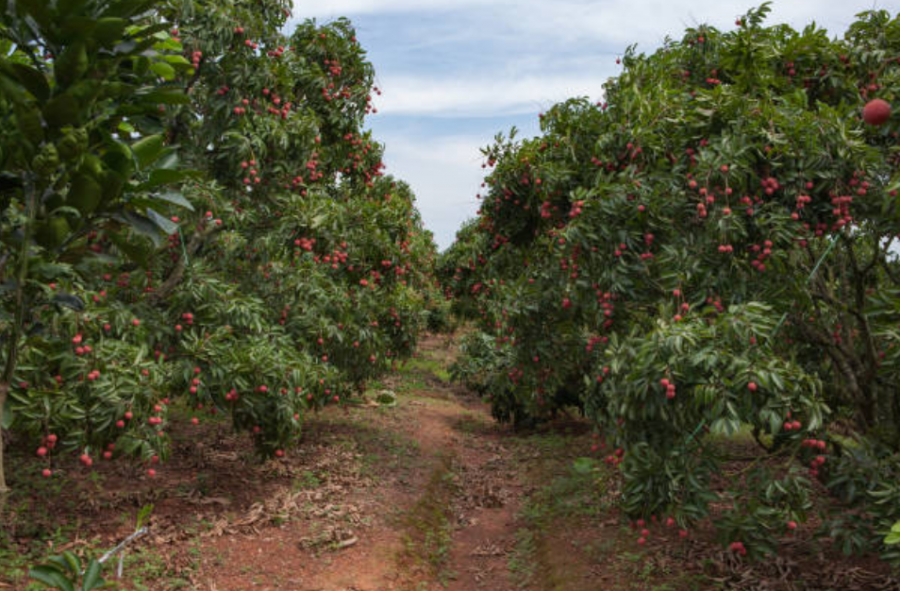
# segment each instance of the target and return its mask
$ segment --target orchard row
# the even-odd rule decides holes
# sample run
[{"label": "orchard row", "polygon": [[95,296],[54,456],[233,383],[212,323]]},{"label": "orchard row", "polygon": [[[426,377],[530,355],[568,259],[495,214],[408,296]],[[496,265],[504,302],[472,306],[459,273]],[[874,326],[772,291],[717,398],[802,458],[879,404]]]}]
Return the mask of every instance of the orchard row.
[{"label": "orchard row", "polygon": [[[0,378],[0,417],[16,448],[26,450],[46,477],[67,469],[125,457],[143,463],[151,478],[168,455],[172,423],[180,419],[189,429],[214,416],[227,416],[235,429],[249,433],[262,456],[283,456],[299,439],[305,414],[326,405],[343,403],[413,350],[436,293],[430,271],[436,251],[429,232],[424,230],[408,185],[383,173],[382,146],[363,127],[364,117],[373,111],[373,70],[346,19],[324,26],[303,22],[285,36],[291,2],[283,0],[163,3],[89,0],[75,3],[12,2],[0,12],[2,34],[0,111],[5,122],[0,149],[0,192],[3,374]],[[0,463],[0,491],[6,487]]]},{"label": "orchard row", "polygon": [[[503,138],[484,151],[487,174],[479,216],[464,227],[439,263],[439,272],[456,311],[480,327],[466,337],[456,375],[490,398],[496,418],[523,425],[550,418],[564,407],[577,406],[595,424],[597,464],[621,473],[624,511],[637,521],[669,517],[685,532],[723,506],[714,516],[725,549],[755,557],[775,551],[782,536],[810,518],[814,492],[824,486],[836,500],[822,516],[820,534],[848,552],[877,552],[899,564],[898,546],[884,543],[885,535],[900,518],[900,313],[900,264],[896,255],[900,223],[897,141],[900,124],[890,108],[900,101],[900,20],[884,11],[862,13],[839,40],[812,25],[800,31],[765,24],[768,4],[743,16],[729,32],[701,25],[647,56],[630,49],[621,60],[622,73],[607,82],[602,103],[571,99],[541,115],[541,136],[531,139]],[[757,457],[733,479],[724,496],[711,490],[714,478],[728,465],[729,441],[743,437],[756,441]]]}]

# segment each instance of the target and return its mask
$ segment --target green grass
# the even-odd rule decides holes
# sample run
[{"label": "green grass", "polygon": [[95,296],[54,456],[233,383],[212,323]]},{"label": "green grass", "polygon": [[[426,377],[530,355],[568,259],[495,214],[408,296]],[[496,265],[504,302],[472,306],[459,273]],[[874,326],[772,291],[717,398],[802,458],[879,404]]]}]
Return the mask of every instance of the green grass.
[{"label": "green grass", "polygon": [[400,374],[409,377],[414,377],[423,375],[433,377],[444,383],[450,383],[450,375],[443,361],[444,360],[427,357],[417,357],[409,360],[402,369]]},{"label": "green grass", "polygon": [[519,587],[524,588],[533,587],[536,575],[537,564],[535,558],[537,554],[537,542],[535,532],[528,527],[518,528],[515,535],[516,541],[508,560],[508,566],[512,579]]},{"label": "green grass", "polygon": [[452,508],[452,499],[456,492],[455,476],[452,470],[452,459],[448,456],[441,456],[434,470],[423,494],[417,502],[401,519],[406,531],[402,557],[423,568],[443,585],[456,575],[447,568],[452,541],[453,521]]}]

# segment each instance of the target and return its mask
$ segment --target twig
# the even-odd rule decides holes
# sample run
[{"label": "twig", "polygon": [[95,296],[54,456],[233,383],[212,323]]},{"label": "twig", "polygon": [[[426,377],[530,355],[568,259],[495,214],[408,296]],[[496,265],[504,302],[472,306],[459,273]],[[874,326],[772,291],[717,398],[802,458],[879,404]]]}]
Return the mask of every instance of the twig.
[{"label": "twig", "polygon": [[[148,533],[149,529],[145,526],[140,528],[126,538],[115,547],[104,554],[98,561],[98,563],[102,564],[129,545],[130,543]],[[117,578],[121,578],[123,573],[124,553],[120,555],[117,570]]]}]

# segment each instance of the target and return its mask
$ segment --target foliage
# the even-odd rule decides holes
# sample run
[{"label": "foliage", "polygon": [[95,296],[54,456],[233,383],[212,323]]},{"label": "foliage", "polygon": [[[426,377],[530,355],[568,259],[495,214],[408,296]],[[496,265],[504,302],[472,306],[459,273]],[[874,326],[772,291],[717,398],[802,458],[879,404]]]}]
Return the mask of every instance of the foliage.
[{"label": "foliage", "polygon": [[104,587],[105,583],[101,576],[102,566],[96,560],[92,559],[83,570],[81,560],[72,552],[66,550],[62,555],[51,557],[47,564],[34,567],[29,573],[29,577],[59,591],[90,591]]},{"label": "foliage", "polygon": [[[893,246],[900,228],[897,200],[896,118],[877,128],[860,119],[863,105],[871,98],[895,99],[900,88],[900,20],[883,11],[863,12],[842,39],[830,39],[823,29],[764,25],[768,4],[741,18],[733,32],[700,25],[648,56],[630,47],[622,59],[623,73],[606,83],[604,103],[572,98],[541,115],[542,136],[519,140],[514,131],[483,151],[490,173],[478,218],[464,227],[436,267],[456,312],[478,322],[479,332],[468,336],[456,374],[489,396],[498,419],[526,423],[551,417],[560,407],[576,406],[595,422],[610,448],[606,461],[620,468],[624,478],[623,505],[630,515],[672,514],[685,526],[709,514],[709,479],[723,464],[713,440],[749,429],[761,446],[760,458],[776,464],[768,477],[734,495],[734,514],[716,522],[733,550],[757,555],[773,551],[786,523],[806,514],[809,479],[795,473],[799,458],[808,464],[807,475],[838,491],[835,470],[850,478],[864,467],[839,440],[848,431],[891,452],[882,460],[891,463],[900,449],[897,326],[899,264]],[[898,515],[896,503],[875,501],[888,480],[881,475],[851,502],[874,519],[866,549],[876,548]]]},{"label": "foliage", "polygon": [[348,21],[288,23],[290,2],[274,0],[11,3],[3,12],[0,112],[16,125],[4,126],[2,138],[2,238],[15,252],[0,263],[2,310],[0,333],[7,346],[3,396],[8,397],[3,420],[18,445],[34,448],[50,473],[62,454],[76,454],[88,468],[99,457],[131,456],[146,462],[149,477],[168,455],[169,407],[179,400],[194,411],[190,422],[199,423],[207,413],[228,415],[235,429],[249,433],[262,456],[281,455],[298,440],[306,413],[362,392],[369,381],[412,353],[434,288],[429,274],[436,247],[420,220],[409,186],[383,173],[382,148],[362,126],[372,107],[374,72]]}]

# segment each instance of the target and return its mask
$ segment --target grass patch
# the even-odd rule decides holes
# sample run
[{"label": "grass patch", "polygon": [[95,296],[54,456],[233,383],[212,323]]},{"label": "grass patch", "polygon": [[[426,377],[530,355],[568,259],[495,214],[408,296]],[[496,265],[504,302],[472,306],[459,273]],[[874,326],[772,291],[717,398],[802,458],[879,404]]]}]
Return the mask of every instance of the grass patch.
[{"label": "grass patch", "polygon": [[521,588],[537,588],[564,591],[582,589],[584,580],[578,566],[594,563],[593,557],[599,552],[606,554],[611,548],[575,548],[562,547],[559,532],[570,531],[586,518],[595,518],[611,508],[611,502],[607,501],[608,474],[605,468],[589,461],[573,465],[572,448],[579,445],[578,440],[570,435],[553,432],[518,438],[518,451],[522,465],[527,466],[525,478],[538,487],[527,499],[518,513],[522,524],[516,534],[516,542],[507,564],[512,578]]},{"label": "grass patch", "polygon": [[437,359],[430,357],[417,357],[409,360],[402,369],[400,373],[401,375],[413,377],[423,375],[430,376],[444,383],[450,383],[450,375],[442,359]]},{"label": "grass patch", "polygon": [[508,561],[508,567],[513,581],[521,588],[530,588],[534,586],[537,564],[535,560],[537,553],[537,542],[535,533],[531,528],[523,527],[516,531],[516,541]]},{"label": "grass patch", "polygon": [[417,502],[401,520],[406,531],[401,560],[425,571],[444,585],[456,575],[447,568],[452,541],[453,522],[452,501],[456,491],[455,476],[452,470],[452,459],[448,456],[440,456],[423,494]]}]

